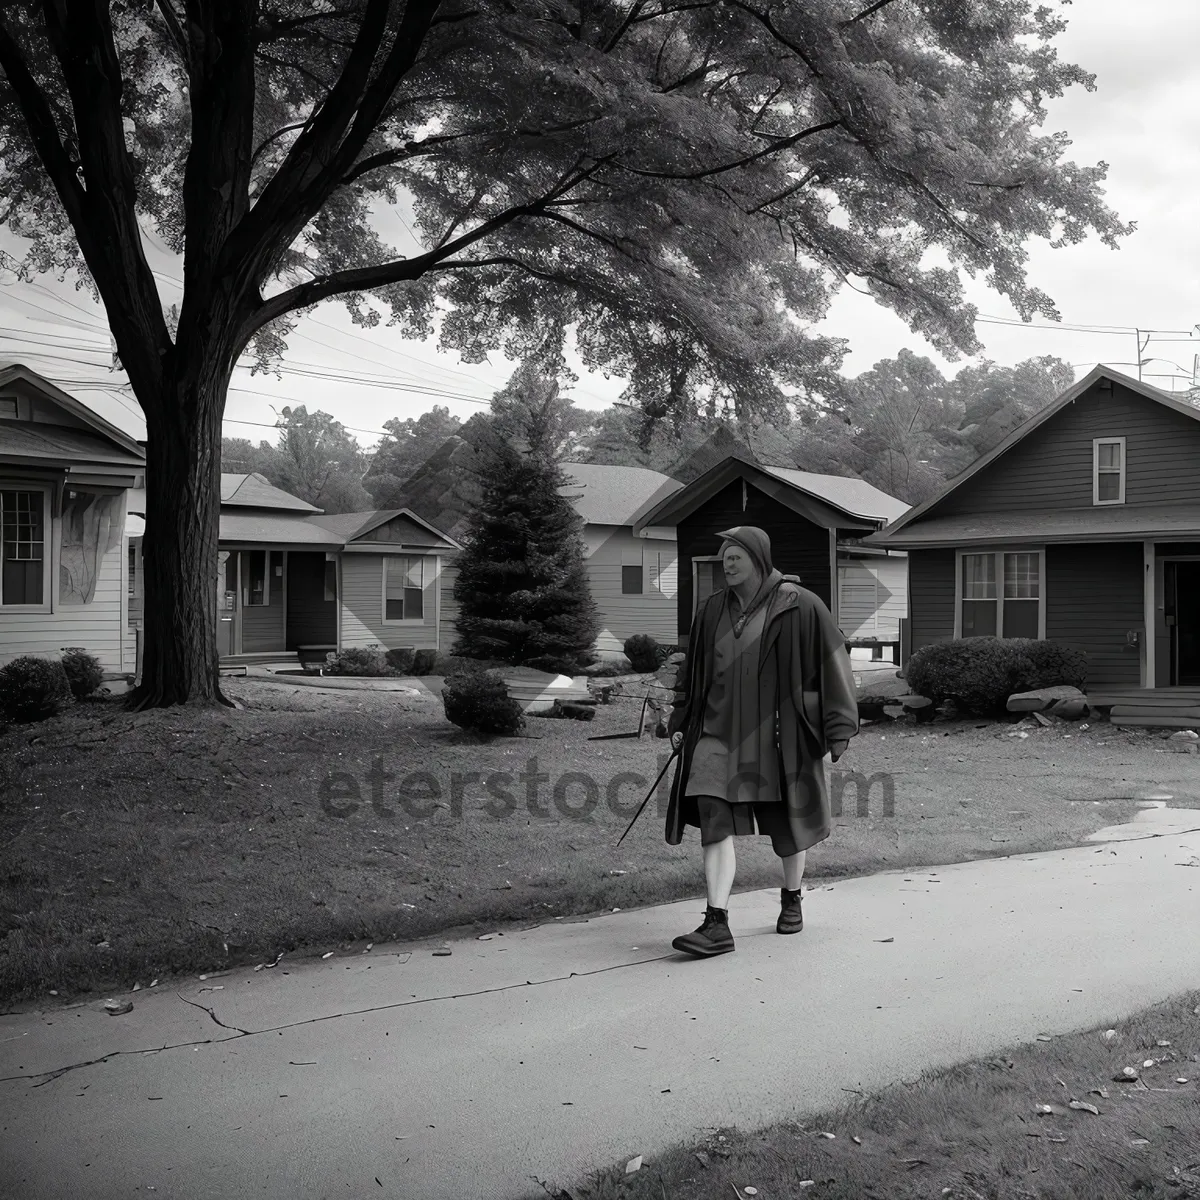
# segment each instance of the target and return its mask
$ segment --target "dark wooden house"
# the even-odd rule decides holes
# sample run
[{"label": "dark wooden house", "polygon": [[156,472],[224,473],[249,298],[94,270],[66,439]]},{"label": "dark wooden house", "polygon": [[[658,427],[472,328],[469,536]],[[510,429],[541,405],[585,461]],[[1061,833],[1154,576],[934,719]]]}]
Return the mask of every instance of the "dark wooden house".
[{"label": "dark wooden house", "polygon": [[954,479],[939,494],[865,540],[865,544],[908,551],[911,646],[976,635],[1045,637],[1087,651],[1089,700],[1098,706],[1113,705],[1113,719],[1134,723],[1200,725],[1200,408],[1106,367],[1097,367]]},{"label": "dark wooden house", "polygon": [[855,555],[858,540],[880,529],[909,506],[856,478],[824,475],[760,464],[731,456],[645,512],[635,526],[635,532],[662,527],[675,527],[679,560],[677,607],[679,645],[685,646],[696,605],[715,590],[725,586],[719,555],[720,531],[742,525],[759,526],[770,536],[774,563],[783,573],[795,575],[828,605],[837,620],[839,613],[839,568]]}]

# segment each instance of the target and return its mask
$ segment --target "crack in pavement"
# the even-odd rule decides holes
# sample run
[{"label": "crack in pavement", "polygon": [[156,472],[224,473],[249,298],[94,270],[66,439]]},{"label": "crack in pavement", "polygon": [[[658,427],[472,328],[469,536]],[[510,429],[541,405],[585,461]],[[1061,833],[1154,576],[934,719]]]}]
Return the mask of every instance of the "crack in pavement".
[{"label": "crack in pavement", "polygon": [[535,981],[503,985],[469,992],[416,998],[314,1017],[262,1029],[248,1030],[224,1024],[210,1007],[188,1000],[177,993],[183,1002],[207,1012],[215,1023],[233,1033],[230,1037],[202,1039],[143,1049],[114,1051],[97,1058],[46,1071],[0,1077],[0,1083],[40,1079],[33,1087],[44,1086],[70,1071],[104,1063],[121,1056],[129,1057],[194,1046],[220,1044],[248,1037],[287,1030],[328,1021],[436,1002],[474,997],[527,987],[536,987],[676,958],[675,953],[568,974]]}]

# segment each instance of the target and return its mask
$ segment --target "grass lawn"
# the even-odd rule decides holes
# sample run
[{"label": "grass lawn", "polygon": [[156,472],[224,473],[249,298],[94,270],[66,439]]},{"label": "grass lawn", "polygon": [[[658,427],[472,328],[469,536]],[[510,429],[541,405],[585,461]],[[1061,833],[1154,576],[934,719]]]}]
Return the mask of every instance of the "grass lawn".
[{"label": "grass lawn", "polygon": [[[550,1193],[557,1200],[757,1200],[929,1200],[1128,1200],[1195,1200],[1200,1194],[1200,992],[1151,1009],[1109,1031],[1103,1028],[1018,1047],[995,1059],[969,1063],[851,1101],[843,1109],[756,1131],[713,1130],[701,1144],[679,1147],[646,1161],[631,1175],[623,1162],[567,1192]],[[1138,1072],[1139,1081],[1119,1083],[1114,1078],[1129,1066]]]},{"label": "grass lawn", "polygon": [[[449,725],[435,696],[343,691],[234,679],[225,684],[243,711],[177,709],[130,715],[114,700],[85,703],[41,725],[9,727],[0,737],[0,999],[7,1004],[150,983],[155,978],[362,942],[418,939],[486,924],[496,928],[702,895],[698,830],[679,847],[666,846],[655,801],[620,848],[614,845],[667,750],[663,740],[588,742],[589,735],[633,728],[641,702],[628,698],[600,708],[592,723],[529,719],[529,738],[478,742]],[[1167,786],[1182,804],[1196,805],[1196,760],[1153,734],[1065,725],[1014,738],[1009,727],[959,723],[866,728],[836,769],[888,774],[894,783],[894,817],[882,815],[878,783],[861,818],[850,790],[832,836],[809,854],[809,878],[828,878],[1069,846],[1095,829],[1127,819],[1137,805],[1128,798],[1149,783]],[[739,847],[739,889],[778,885],[778,867],[766,838]],[[642,790],[626,779],[614,812],[605,798],[623,771],[642,776]],[[407,807],[396,798],[406,776]],[[586,814],[589,788],[598,804]]]}]

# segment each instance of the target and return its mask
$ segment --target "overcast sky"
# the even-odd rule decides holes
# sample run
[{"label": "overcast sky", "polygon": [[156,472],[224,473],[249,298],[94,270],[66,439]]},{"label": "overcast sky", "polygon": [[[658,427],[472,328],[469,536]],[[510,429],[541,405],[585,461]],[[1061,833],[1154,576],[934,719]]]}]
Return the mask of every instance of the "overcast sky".
[{"label": "overcast sky", "polygon": [[[1194,0],[1086,0],[1067,10],[1072,23],[1057,43],[1061,56],[1098,76],[1095,93],[1076,88],[1051,105],[1046,131],[1067,130],[1074,140],[1068,156],[1083,164],[1108,162],[1107,200],[1123,219],[1137,221],[1138,229],[1114,252],[1094,240],[1058,251],[1033,243],[1029,278],[1053,297],[1064,319],[1060,328],[1040,318],[1031,326],[981,322],[977,330],[987,358],[1008,365],[1039,354],[1056,354],[1074,365],[1078,377],[1100,361],[1136,375],[1136,328],[1155,331],[1142,353],[1147,380],[1167,389],[1190,381],[1200,345],[1200,141],[1194,133],[1200,105],[1200,5]],[[357,330],[339,305],[329,301],[291,336],[282,380],[238,369],[226,412],[226,435],[273,440],[274,411],[288,403],[329,411],[366,444],[374,444],[385,419],[416,416],[437,402],[464,418],[481,408],[514,368],[499,354],[491,364],[465,365],[425,344],[406,341],[387,329]],[[0,361],[19,360],[54,379],[131,433],[144,437],[144,425],[131,397],[114,389],[108,372],[109,344],[103,308],[69,282],[19,283],[0,277]],[[898,319],[863,295],[843,288],[822,328],[851,342],[844,372],[853,376],[906,347],[931,357],[951,374],[966,362],[947,363]],[[618,397],[621,382],[585,374],[571,393],[582,407],[600,408]],[[988,318],[1018,321],[1007,302],[981,284],[968,281],[968,296]],[[149,250],[166,304],[173,300],[174,263],[152,245]],[[1102,333],[1067,329],[1069,325],[1110,328]],[[398,244],[409,239],[399,227]]]}]

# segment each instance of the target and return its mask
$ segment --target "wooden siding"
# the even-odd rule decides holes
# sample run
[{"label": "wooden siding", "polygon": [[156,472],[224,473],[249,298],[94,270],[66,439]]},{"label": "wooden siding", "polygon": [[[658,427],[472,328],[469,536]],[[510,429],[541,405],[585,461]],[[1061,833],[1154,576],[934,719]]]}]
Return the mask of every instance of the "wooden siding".
[{"label": "wooden siding", "polygon": [[1088,689],[1137,686],[1140,681],[1140,648],[1127,646],[1127,631],[1143,631],[1143,550],[1141,542],[1098,545],[1051,545],[1046,547],[1046,638],[1085,650],[1088,656]]},{"label": "wooden siding", "polygon": [[954,549],[911,550],[908,556],[909,618],[911,633],[911,647],[913,651],[925,645],[953,638],[955,621],[956,561]]},{"label": "wooden siding", "polygon": [[287,604],[286,649],[295,650],[302,645],[337,645],[337,601],[325,599],[326,556],[324,552],[289,551],[287,563]]},{"label": "wooden siding", "polygon": [[[267,551],[268,605],[251,605],[243,603],[241,609],[241,653],[260,653],[285,649],[284,577],[275,571],[283,567],[283,551]],[[247,590],[246,580],[243,576],[243,591]]]},{"label": "wooden siding", "polygon": [[1200,423],[1114,383],[1111,393],[1094,386],[929,511],[931,517],[1007,511],[1037,511],[1049,508],[1091,508],[1093,503],[1093,438],[1124,437],[1126,441],[1125,507],[1200,500]]},{"label": "wooden siding", "polygon": [[[587,530],[589,554],[587,560],[589,587],[598,611],[600,631],[596,643],[596,649],[620,651],[628,637],[647,633],[661,644],[673,644],[676,640],[676,621],[677,547],[675,541],[636,537],[627,526],[589,526]],[[625,565],[642,567],[643,593],[625,595],[622,590],[622,569]]]},{"label": "wooden siding", "polygon": [[801,517],[750,484],[746,484],[746,507],[742,506],[742,482],[737,481],[719,492],[677,525],[678,556],[677,628],[679,644],[685,643],[691,625],[693,592],[692,558],[716,556],[720,544],[717,533],[736,526],[752,525],[763,529],[770,537],[774,564],[781,572],[799,576],[802,586],[814,592],[829,606],[832,600],[830,570],[829,531]]},{"label": "wooden siding", "polygon": [[63,647],[80,646],[97,657],[105,671],[116,673],[125,670],[125,609],[124,605],[126,538],[117,538],[114,547],[102,556],[97,571],[96,585],[92,600],[86,605],[61,606],[57,599],[59,580],[57,557],[59,517],[54,517],[52,540],[55,556],[50,579],[54,612],[12,612],[0,607],[0,665],[22,655],[56,656]]},{"label": "wooden siding", "polygon": [[848,559],[839,563],[839,623],[848,638],[877,638],[895,641],[899,636],[899,620],[907,615],[907,558],[891,557],[884,559]]},{"label": "wooden siding", "polygon": [[439,575],[436,556],[428,556],[428,562],[433,565],[432,578],[424,584],[423,617],[421,624],[385,624],[383,620],[383,555],[357,554],[341,555],[341,593],[339,600],[341,619],[341,644],[342,648],[380,645],[386,648],[438,648],[438,603]]},{"label": "wooden siding", "polygon": [[459,573],[455,560],[459,552],[446,552],[441,559],[439,609],[439,646],[446,652],[450,653],[459,636],[455,624],[460,608],[452,593]]}]

